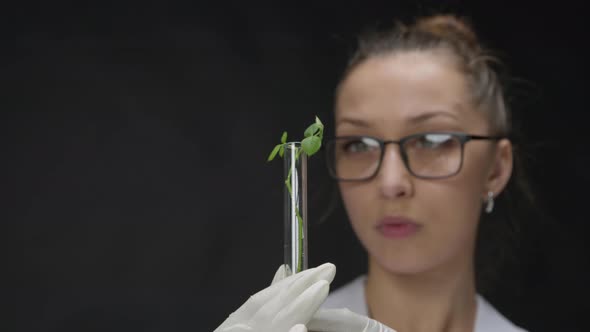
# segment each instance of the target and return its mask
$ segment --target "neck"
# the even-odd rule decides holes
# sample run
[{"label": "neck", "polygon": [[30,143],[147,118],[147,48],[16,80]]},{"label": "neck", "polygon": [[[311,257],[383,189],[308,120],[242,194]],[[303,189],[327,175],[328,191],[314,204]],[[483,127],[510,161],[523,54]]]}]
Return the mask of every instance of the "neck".
[{"label": "neck", "polygon": [[397,274],[384,270],[372,257],[369,261],[369,269],[366,287],[366,299],[371,317],[400,332],[443,331],[473,331],[476,311],[476,295],[473,268],[473,264],[459,264],[466,268],[447,268],[415,274]]}]

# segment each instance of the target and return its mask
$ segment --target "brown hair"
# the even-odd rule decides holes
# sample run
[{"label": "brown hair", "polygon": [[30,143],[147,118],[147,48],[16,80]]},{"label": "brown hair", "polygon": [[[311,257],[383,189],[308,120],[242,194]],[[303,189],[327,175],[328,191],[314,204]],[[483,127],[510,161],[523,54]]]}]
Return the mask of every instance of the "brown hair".
[{"label": "brown hair", "polygon": [[411,26],[399,22],[393,29],[386,31],[372,31],[361,36],[357,50],[349,61],[343,78],[341,82],[345,80],[349,73],[366,60],[374,57],[390,55],[400,52],[413,51],[444,51],[451,56],[460,71],[465,74],[469,84],[474,105],[483,111],[488,115],[492,129],[496,135],[508,135],[510,130],[510,112],[506,105],[501,82],[495,68],[500,63],[492,54],[483,47],[474,31],[466,20],[452,15],[436,15],[416,20]]}]

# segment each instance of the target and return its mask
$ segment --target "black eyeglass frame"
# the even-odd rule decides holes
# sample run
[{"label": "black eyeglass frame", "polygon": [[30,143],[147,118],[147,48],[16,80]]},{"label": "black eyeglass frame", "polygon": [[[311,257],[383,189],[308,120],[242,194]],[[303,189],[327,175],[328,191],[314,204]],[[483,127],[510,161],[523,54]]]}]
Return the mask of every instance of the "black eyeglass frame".
[{"label": "black eyeglass frame", "polygon": [[[331,177],[337,181],[350,182],[354,182],[367,181],[373,179],[378,173],[381,167],[383,158],[385,153],[385,148],[387,144],[396,144],[400,146],[400,154],[407,171],[416,178],[432,180],[435,179],[445,179],[457,175],[462,169],[464,158],[464,145],[468,142],[474,140],[493,140],[497,141],[503,139],[510,139],[506,136],[492,136],[474,135],[457,132],[423,132],[402,137],[398,140],[384,140],[368,135],[362,135],[338,136],[333,138],[327,142],[326,146],[331,143],[341,139],[366,138],[372,139],[379,143],[380,149],[380,154],[377,167],[372,175],[358,179],[344,179],[337,177],[333,169],[328,165],[328,170]],[[405,142],[409,141],[418,137],[432,134],[437,135],[450,135],[456,137],[460,143],[460,164],[456,171],[451,174],[442,176],[426,176],[418,175],[412,171],[409,165],[408,157],[404,147]],[[334,159],[329,156],[329,149],[326,149],[326,160]]]}]

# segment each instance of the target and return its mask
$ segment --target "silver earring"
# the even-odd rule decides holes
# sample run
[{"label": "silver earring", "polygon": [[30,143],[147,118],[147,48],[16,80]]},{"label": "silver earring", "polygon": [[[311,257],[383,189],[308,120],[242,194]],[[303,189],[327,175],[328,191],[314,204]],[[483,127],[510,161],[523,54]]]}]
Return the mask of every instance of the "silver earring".
[{"label": "silver earring", "polygon": [[485,210],[486,213],[490,213],[493,211],[494,205],[494,193],[490,191],[489,191],[487,195],[486,205]]}]

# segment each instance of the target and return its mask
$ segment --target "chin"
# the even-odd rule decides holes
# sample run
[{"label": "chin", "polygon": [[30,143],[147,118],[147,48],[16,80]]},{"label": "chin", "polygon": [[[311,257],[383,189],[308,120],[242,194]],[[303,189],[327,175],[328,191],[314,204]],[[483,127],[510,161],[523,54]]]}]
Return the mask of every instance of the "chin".
[{"label": "chin", "polygon": [[399,250],[376,250],[375,254],[369,252],[371,264],[378,265],[377,267],[389,273],[403,275],[413,275],[423,273],[434,269],[441,264],[440,257],[426,253],[421,253],[415,250],[412,250],[404,252]]},{"label": "chin", "polygon": [[425,262],[421,262],[417,260],[410,261],[404,260],[394,260],[396,261],[388,260],[381,260],[377,259],[376,262],[380,267],[382,269],[392,274],[403,275],[416,275],[430,270],[436,266],[432,264],[428,264]]},{"label": "chin", "polygon": [[[469,257],[452,250],[441,250],[431,251],[435,248],[428,248],[432,250],[426,250],[414,247],[399,248],[388,248],[385,250],[378,248],[370,248],[375,250],[369,250],[370,259],[370,264],[376,265],[375,267],[381,269],[387,273],[399,275],[417,275],[437,271],[446,266],[456,266],[459,270],[463,269],[457,265],[468,264]],[[466,251],[464,247],[462,251]]]}]

